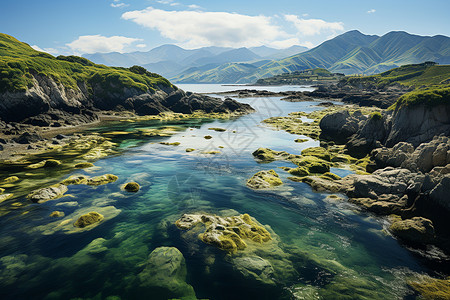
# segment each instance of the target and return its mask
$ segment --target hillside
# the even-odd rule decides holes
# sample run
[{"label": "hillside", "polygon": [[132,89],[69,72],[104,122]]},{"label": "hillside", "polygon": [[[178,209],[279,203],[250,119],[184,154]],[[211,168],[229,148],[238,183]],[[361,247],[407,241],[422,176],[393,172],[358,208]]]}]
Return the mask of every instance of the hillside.
[{"label": "hillside", "polygon": [[356,87],[364,86],[370,88],[383,88],[388,86],[397,84],[409,87],[414,87],[414,88],[426,85],[427,86],[450,83],[450,65],[437,65],[431,62],[426,63],[407,65],[397,68],[375,75],[361,77],[357,76],[346,77],[340,81],[340,85],[349,85]]},{"label": "hillside", "polygon": [[325,69],[321,68],[306,70],[302,71],[298,71],[290,73],[286,73],[267,78],[262,78],[257,81],[255,85],[295,85],[306,84],[329,83],[335,83],[345,75],[337,73],[332,73]]},{"label": "hillside", "polygon": [[[281,74],[318,68],[324,68],[334,73],[353,74],[362,74],[369,75],[387,71],[406,64],[414,64],[432,61],[442,64],[450,64],[450,38],[440,35],[431,37],[414,35],[399,31],[391,32],[382,36],[370,35],[365,35],[355,30],[343,34],[325,42],[311,50],[294,55],[284,59],[273,61],[259,67],[251,75],[245,72],[235,74],[235,83],[252,83],[261,78],[266,78]],[[190,77],[189,73],[185,71],[182,76]],[[222,78],[219,74],[210,78]]]},{"label": "hillside", "polygon": [[154,114],[165,112],[191,113],[196,110],[202,110],[206,112],[225,112],[248,109],[248,107],[234,101],[223,101],[219,99],[191,93],[187,94],[180,90],[163,77],[138,66],[128,68],[100,66],[84,58],[75,56],[62,56],[54,57],[48,54],[34,50],[28,45],[6,34],[0,34],[0,121],[9,122],[13,121],[42,126],[59,126],[89,122],[98,118],[98,113],[105,110],[124,110],[141,115]]}]

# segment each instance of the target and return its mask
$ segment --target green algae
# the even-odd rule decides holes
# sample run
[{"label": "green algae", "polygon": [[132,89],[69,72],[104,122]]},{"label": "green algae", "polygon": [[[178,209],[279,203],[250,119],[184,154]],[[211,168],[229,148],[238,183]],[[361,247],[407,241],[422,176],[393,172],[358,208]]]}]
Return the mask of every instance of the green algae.
[{"label": "green algae", "polygon": [[75,227],[82,228],[89,226],[90,226],[103,220],[104,218],[104,216],[96,212],[90,212],[87,214],[81,215],[78,219],[74,224]]},{"label": "green algae", "polygon": [[138,183],[134,182],[129,182],[125,184],[123,188],[125,189],[123,190],[127,190],[126,191],[135,193],[139,191],[140,187],[140,185]]},{"label": "green algae", "polygon": [[279,177],[279,175],[273,170],[269,170],[267,171],[260,171],[253,175],[247,182],[247,186],[253,189],[271,189],[278,186],[282,185],[283,183]]}]

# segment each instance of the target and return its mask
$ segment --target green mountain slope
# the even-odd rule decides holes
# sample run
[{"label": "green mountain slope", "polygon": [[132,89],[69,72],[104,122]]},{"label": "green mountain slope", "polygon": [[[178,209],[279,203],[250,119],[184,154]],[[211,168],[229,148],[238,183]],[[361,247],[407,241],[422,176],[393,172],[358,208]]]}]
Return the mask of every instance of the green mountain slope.
[{"label": "green mountain slope", "polygon": [[235,83],[240,77],[252,74],[258,67],[252,64],[242,63],[228,63],[209,69],[204,67],[197,67],[191,68],[185,72],[180,75],[171,78],[171,80],[180,83],[210,83],[214,82],[225,83]]},{"label": "green mountain slope", "polygon": [[[373,35],[365,35],[358,31],[354,30],[333,38],[310,50],[281,60],[273,61],[259,67],[252,73],[243,72],[234,74],[235,83],[250,83],[255,82],[260,78],[266,78],[285,73],[320,68],[325,68],[335,73],[354,74],[376,74],[407,64],[416,64],[428,61],[432,61],[442,64],[450,64],[450,38],[439,35],[431,37],[412,35],[405,32],[397,31],[388,33],[380,37]],[[207,71],[211,79],[215,80],[222,77],[211,73],[223,69],[215,67]],[[184,77],[190,77],[189,70],[182,73]],[[217,83],[221,81],[210,81]]]},{"label": "green mountain slope", "polygon": [[134,88],[143,91],[151,91],[156,89],[160,86],[172,87],[171,83],[166,79],[157,74],[151,73],[140,67],[125,68],[115,67],[107,67],[103,65],[97,65],[84,58],[73,56],[59,56],[55,58],[49,54],[37,51],[33,49],[27,44],[23,43],[8,35],[4,34],[0,34],[0,92],[7,92],[23,91],[32,86],[35,74],[42,75],[53,79],[56,83],[61,84],[66,88],[78,88],[79,83],[85,83],[92,85],[126,87]]}]

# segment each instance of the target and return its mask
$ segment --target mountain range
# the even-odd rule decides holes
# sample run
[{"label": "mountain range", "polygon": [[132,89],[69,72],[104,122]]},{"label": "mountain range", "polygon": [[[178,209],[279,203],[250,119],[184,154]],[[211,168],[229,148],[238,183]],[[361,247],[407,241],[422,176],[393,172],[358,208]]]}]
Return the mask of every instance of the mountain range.
[{"label": "mountain range", "polygon": [[86,54],[82,56],[98,64],[102,64],[110,66],[130,67],[134,65],[140,65],[147,69],[166,77],[172,77],[177,75],[182,71],[186,71],[192,68],[198,67],[210,69],[217,67],[223,64],[245,62],[254,62],[263,61],[259,65],[264,64],[273,60],[280,59],[308,50],[308,48],[300,46],[294,46],[284,49],[276,49],[264,46],[247,48],[210,47],[206,47],[195,49],[184,49],[175,45],[167,44],[155,48],[147,52],[118,53],[120,52]]},{"label": "mountain range", "polygon": [[164,45],[153,49],[148,52],[92,54],[83,56],[97,63],[125,67],[138,64],[153,72],[163,75],[176,83],[253,83],[260,79],[284,73],[319,68],[324,68],[334,73],[370,75],[380,73],[407,64],[414,64],[431,61],[441,64],[450,64],[450,38],[442,35],[431,36],[420,36],[401,31],[392,31],[382,36],[372,35],[366,35],[354,29],[331,39],[310,50],[300,46],[279,50],[267,47],[241,48],[237,49],[218,47],[208,47],[191,50],[187,50],[174,45]]}]

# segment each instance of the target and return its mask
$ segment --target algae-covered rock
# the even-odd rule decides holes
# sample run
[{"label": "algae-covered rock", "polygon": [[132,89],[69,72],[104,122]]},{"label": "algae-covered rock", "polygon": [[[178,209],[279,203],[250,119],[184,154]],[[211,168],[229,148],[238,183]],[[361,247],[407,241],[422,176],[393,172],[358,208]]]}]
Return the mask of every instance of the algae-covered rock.
[{"label": "algae-covered rock", "polygon": [[304,167],[311,173],[325,173],[330,171],[330,164],[329,162],[315,156],[301,156],[303,157],[291,160],[293,163],[300,167]]},{"label": "algae-covered rock", "polygon": [[68,190],[67,186],[63,184],[56,184],[56,185],[44,188],[39,189],[32,192],[27,196],[28,199],[35,203],[43,203],[50,200],[54,200],[59,198],[63,196],[65,192],[69,191]]},{"label": "algae-covered rock", "polygon": [[213,215],[199,214],[185,214],[174,223],[181,229],[187,230],[192,228],[199,223],[205,224],[206,230],[198,236],[205,243],[210,244],[230,253],[235,253],[246,248],[248,242],[259,243],[259,244],[271,240],[271,235],[263,226],[253,219],[247,214],[237,216],[223,217]]},{"label": "algae-covered rock", "polygon": [[257,282],[258,284],[271,285],[275,285],[274,278],[274,270],[270,262],[258,256],[252,256],[248,256],[238,257],[232,259],[233,268],[236,270],[246,279]]},{"label": "algae-covered rock", "polygon": [[191,148],[186,148],[186,150],[184,151],[188,152],[192,152],[196,150],[197,149]]},{"label": "algae-covered rock", "polygon": [[77,221],[74,224],[75,227],[82,228],[92,225],[101,221],[104,219],[104,216],[96,212],[90,212],[87,214],[85,214],[79,217]]},{"label": "algae-covered rock", "polygon": [[292,155],[284,151],[276,151],[266,148],[259,148],[253,152],[252,155],[257,158],[263,161],[286,160],[289,159]]},{"label": "algae-covered rock", "polygon": [[16,176],[12,176],[5,178],[2,183],[2,184],[4,183],[6,184],[15,182],[19,180],[20,179]]},{"label": "algae-covered rock", "polygon": [[94,166],[94,164],[87,162],[83,162],[81,163],[77,163],[74,167],[78,169],[80,169],[89,168]]},{"label": "algae-covered rock", "polygon": [[207,135],[203,137],[208,140],[213,138],[211,137],[213,136]]},{"label": "algae-covered rock", "polygon": [[223,128],[211,127],[213,128],[208,128],[208,130],[213,130],[219,132],[223,132],[227,130]]},{"label": "algae-covered rock", "polygon": [[25,168],[30,169],[34,169],[51,167],[55,167],[60,165],[62,163],[58,160],[52,159],[47,159],[49,160],[44,160],[40,162],[26,166],[28,167]]},{"label": "algae-covered rock", "polygon": [[114,182],[119,178],[115,175],[111,174],[106,174],[104,175],[103,175],[88,179],[86,184],[88,185],[95,186],[102,185]]},{"label": "algae-covered rock", "polygon": [[449,299],[450,295],[450,278],[446,279],[438,279],[434,278],[424,275],[423,275],[416,279],[408,281],[408,284],[415,290],[420,293],[422,298],[428,300],[444,300]]},{"label": "algae-covered rock", "polygon": [[394,220],[389,229],[395,235],[401,239],[409,242],[416,243],[427,243],[432,242],[435,236],[434,227],[431,221],[425,218],[421,217],[415,217],[411,219],[402,220],[398,218]]},{"label": "algae-covered rock", "polygon": [[299,143],[303,143],[309,141],[308,139],[295,139],[294,142]]},{"label": "algae-covered rock", "polygon": [[338,180],[342,178],[341,177],[335,174],[330,172],[327,172],[323,174],[319,177],[322,177],[324,179],[334,180]]},{"label": "algae-covered rock", "polygon": [[270,170],[266,171],[261,171],[252,176],[247,182],[247,186],[254,189],[269,189],[283,184],[283,183],[279,177],[279,175],[273,170]]},{"label": "algae-covered rock", "polygon": [[125,188],[123,189],[129,192],[134,192],[134,193],[139,191],[140,187],[140,185],[138,183],[134,182],[130,182],[126,184],[125,184],[123,188]]},{"label": "algae-covered rock", "polygon": [[221,154],[221,152],[216,150],[212,150],[208,151],[203,151],[200,153],[205,154],[209,154],[213,155],[217,154]]},{"label": "algae-covered rock", "polygon": [[61,180],[61,184],[68,185],[72,185],[87,184],[88,178],[87,176],[81,175],[73,175],[68,178],[62,181]]},{"label": "algae-covered rock", "polygon": [[65,213],[60,211],[55,211],[51,213],[50,216],[51,217],[57,218],[62,217],[66,216],[65,215]]},{"label": "algae-covered rock", "polygon": [[159,144],[163,145],[167,145],[178,146],[182,143],[179,142],[160,142]]},{"label": "algae-covered rock", "polygon": [[1,203],[13,197],[13,194],[12,193],[9,193],[5,194],[1,194],[0,197],[0,203]]},{"label": "algae-covered rock", "polygon": [[180,299],[196,299],[195,293],[193,287],[186,283],[186,279],[187,273],[185,260],[182,253],[176,247],[159,247],[152,251],[148,258],[145,268],[138,276],[139,282],[139,290],[150,291],[153,299],[171,299],[175,298]]},{"label": "algae-covered rock", "polygon": [[310,175],[310,174],[309,170],[305,167],[299,167],[295,168],[291,168],[287,171],[292,175],[301,177]]},{"label": "algae-covered rock", "polygon": [[331,156],[329,152],[329,151],[322,147],[312,147],[305,149],[300,153],[304,156],[313,156],[321,159],[327,161],[331,161]]}]

